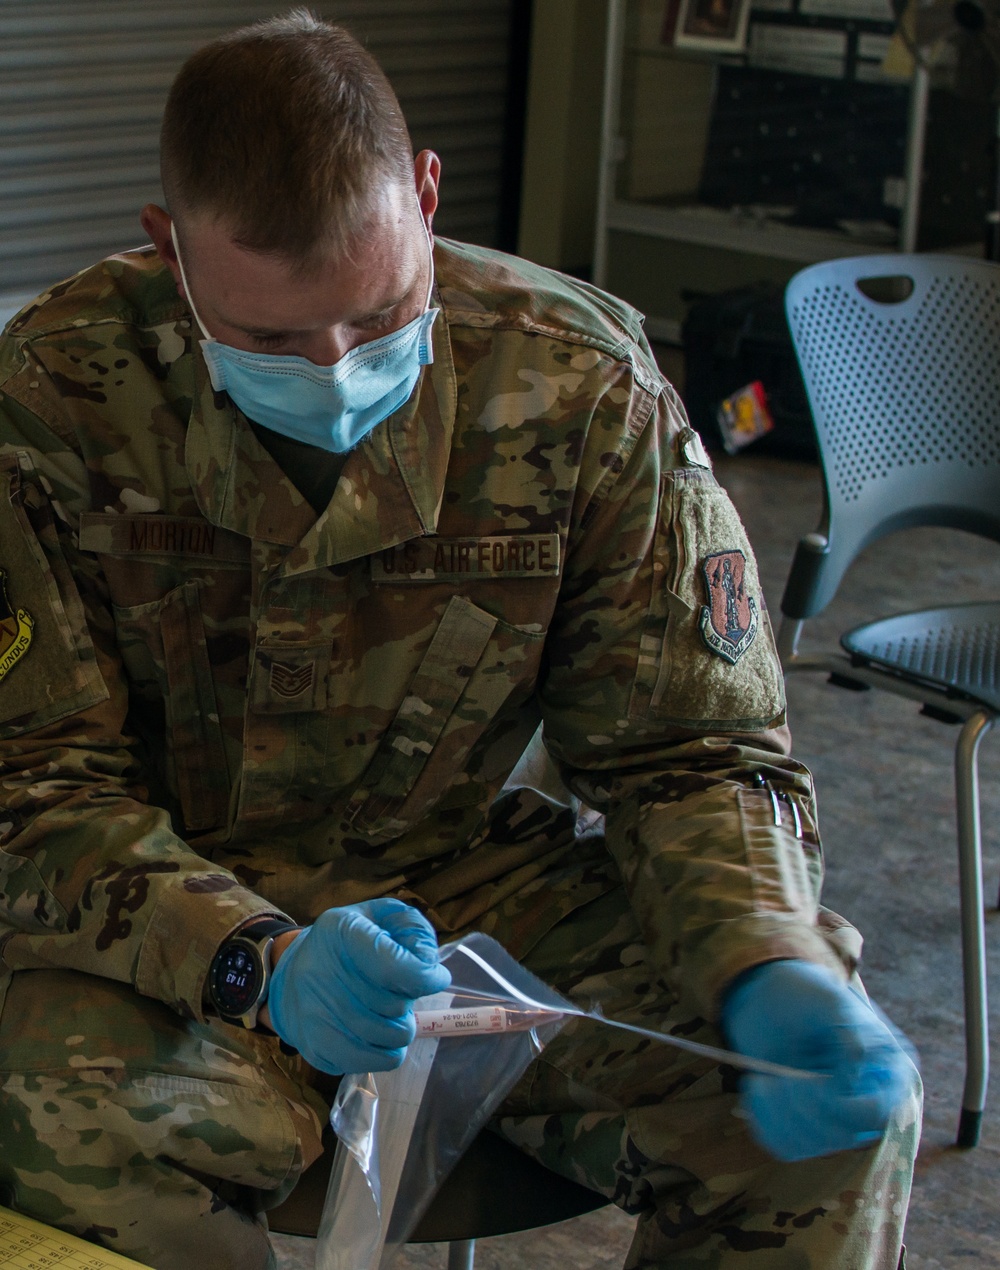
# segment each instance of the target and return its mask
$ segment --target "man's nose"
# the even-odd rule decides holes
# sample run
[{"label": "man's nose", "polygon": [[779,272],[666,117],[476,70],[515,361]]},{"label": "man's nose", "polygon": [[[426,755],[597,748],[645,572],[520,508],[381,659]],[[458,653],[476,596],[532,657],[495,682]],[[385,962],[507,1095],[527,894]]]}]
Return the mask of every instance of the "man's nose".
[{"label": "man's nose", "polygon": [[317,366],[330,366],[335,364],[349,351],[364,341],[359,333],[337,327],[311,333],[304,341],[298,353]]}]

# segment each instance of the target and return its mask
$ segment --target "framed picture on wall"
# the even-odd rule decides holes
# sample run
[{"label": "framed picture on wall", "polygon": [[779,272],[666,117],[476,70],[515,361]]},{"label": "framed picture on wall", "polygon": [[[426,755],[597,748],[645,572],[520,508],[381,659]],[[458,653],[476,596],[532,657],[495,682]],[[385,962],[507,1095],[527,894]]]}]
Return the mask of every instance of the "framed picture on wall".
[{"label": "framed picture on wall", "polygon": [[720,52],[740,51],[745,48],[750,5],[750,0],[679,0],[673,42],[677,47],[712,50]]}]

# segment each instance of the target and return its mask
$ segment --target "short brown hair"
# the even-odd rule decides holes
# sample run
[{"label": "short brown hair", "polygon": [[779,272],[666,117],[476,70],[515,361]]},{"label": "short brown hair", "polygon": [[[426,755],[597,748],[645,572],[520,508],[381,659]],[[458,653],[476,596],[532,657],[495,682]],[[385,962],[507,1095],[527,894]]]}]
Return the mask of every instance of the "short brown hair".
[{"label": "short brown hair", "polygon": [[327,250],[346,250],[372,211],[387,181],[413,182],[412,147],[403,115],[391,86],[375,60],[345,28],[323,21],[305,9],[295,9],[286,15],[244,27],[212,41],[190,57],[174,81],[166,105],[161,134],[161,166],[164,191],[172,214],[208,212],[232,226],[236,241],[252,249],[280,253],[301,261]]}]

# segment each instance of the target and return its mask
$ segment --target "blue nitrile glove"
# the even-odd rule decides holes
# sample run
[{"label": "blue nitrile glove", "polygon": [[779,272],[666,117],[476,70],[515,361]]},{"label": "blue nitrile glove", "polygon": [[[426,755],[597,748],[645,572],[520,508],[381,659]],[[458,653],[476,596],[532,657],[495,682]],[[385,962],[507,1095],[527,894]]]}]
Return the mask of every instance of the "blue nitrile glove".
[{"label": "blue nitrile glove", "polygon": [[759,965],[739,976],[724,998],[720,1023],[731,1048],[747,1055],[826,1074],[824,1079],[810,1080],[750,1073],[741,1076],[741,1101],[756,1140],[778,1160],[794,1162],[876,1142],[913,1083],[915,1055],[907,1040],[871,1005],[823,966],[791,958]]},{"label": "blue nitrile glove", "polygon": [[349,907],[328,909],[288,945],[274,968],[267,1001],[271,1024],[281,1039],[298,1050],[310,1065],[330,1074],[388,1070],[398,1067],[415,1032],[412,1004],[416,998],[446,989],[451,980],[448,970],[439,963],[437,939],[432,927],[418,911],[400,901],[386,897]]}]

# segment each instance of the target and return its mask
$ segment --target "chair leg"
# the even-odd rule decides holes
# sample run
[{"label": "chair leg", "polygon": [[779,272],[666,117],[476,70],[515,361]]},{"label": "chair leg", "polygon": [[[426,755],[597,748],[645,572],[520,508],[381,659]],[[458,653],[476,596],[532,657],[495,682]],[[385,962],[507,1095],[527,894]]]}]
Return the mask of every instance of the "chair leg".
[{"label": "chair leg", "polygon": [[776,638],[776,647],[781,664],[786,672],[794,661],[797,654],[798,644],[804,621],[790,618],[782,615]]},{"label": "chair leg", "polygon": [[447,1270],[473,1270],[475,1253],[475,1240],[452,1241],[449,1245]]},{"label": "chair leg", "polygon": [[955,767],[958,837],[966,1050],[966,1073],[957,1143],[958,1147],[971,1148],[978,1142],[988,1080],[989,1054],[981,832],[978,777],[978,748],[983,736],[994,725],[993,715],[977,711],[963,726],[956,749]]}]

